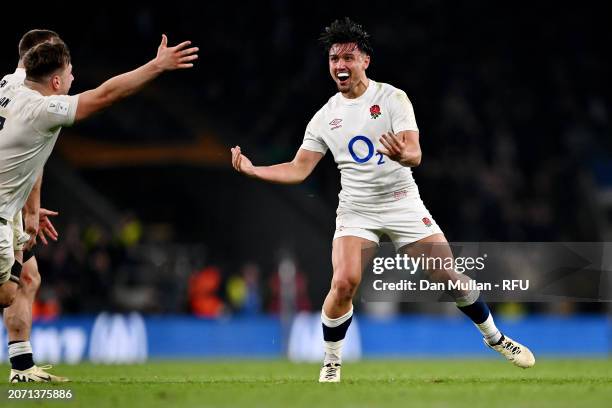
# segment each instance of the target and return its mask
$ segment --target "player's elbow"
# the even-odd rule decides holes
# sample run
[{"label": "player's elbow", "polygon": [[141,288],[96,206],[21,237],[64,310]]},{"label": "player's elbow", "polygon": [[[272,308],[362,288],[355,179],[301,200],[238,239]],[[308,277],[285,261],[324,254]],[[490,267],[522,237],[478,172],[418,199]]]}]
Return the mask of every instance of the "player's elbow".
[{"label": "player's elbow", "polygon": [[310,175],[311,171],[305,166],[298,163],[294,162],[292,162],[293,167],[292,176],[290,182],[290,184],[299,184],[305,181],[306,178]]}]

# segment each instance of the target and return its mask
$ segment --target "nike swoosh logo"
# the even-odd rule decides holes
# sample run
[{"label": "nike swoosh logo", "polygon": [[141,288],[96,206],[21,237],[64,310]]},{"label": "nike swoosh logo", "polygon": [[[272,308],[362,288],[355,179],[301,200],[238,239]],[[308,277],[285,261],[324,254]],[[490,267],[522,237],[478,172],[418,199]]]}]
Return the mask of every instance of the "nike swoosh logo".
[{"label": "nike swoosh logo", "polygon": [[42,376],[37,375],[33,374],[37,377],[43,380],[44,381],[51,381],[51,377],[49,376],[44,377]]}]

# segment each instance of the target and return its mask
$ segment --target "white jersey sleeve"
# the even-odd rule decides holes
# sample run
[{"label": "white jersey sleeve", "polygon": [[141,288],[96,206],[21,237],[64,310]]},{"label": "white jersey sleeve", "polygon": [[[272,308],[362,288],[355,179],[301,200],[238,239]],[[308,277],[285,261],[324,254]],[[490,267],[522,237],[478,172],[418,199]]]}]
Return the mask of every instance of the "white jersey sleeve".
[{"label": "white jersey sleeve", "polygon": [[328,151],[328,147],[321,132],[319,122],[321,116],[318,111],[315,115],[307,125],[303,142],[300,148],[311,151],[318,152],[324,154]]},{"label": "white jersey sleeve", "polygon": [[413,107],[406,93],[401,90],[397,89],[389,96],[388,105],[390,110],[392,130],[395,134],[402,131],[418,131],[417,125],[414,112]]},{"label": "white jersey sleeve", "polygon": [[41,134],[52,136],[58,128],[70,126],[74,123],[78,101],[78,95],[68,96],[70,95],[53,95],[43,97],[38,105],[33,112],[33,127]]}]

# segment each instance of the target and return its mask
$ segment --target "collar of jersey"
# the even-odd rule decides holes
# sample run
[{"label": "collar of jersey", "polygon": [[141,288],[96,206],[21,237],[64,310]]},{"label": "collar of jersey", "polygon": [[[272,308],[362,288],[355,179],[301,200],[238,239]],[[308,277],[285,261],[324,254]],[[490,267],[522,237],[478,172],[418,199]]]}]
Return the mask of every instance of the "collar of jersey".
[{"label": "collar of jersey", "polygon": [[23,68],[16,68],[14,75],[21,77],[24,79],[26,78],[26,70]]},{"label": "collar of jersey", "polygon": [[371,79],[369,79],[368,87],[367,88],[365,92],[360,96],[356,98],[348,98],[344,97],[341,93],[338,93],[339,97],[339,99],[343,104],[348,105],[357,105],[361,104],[374,89],[376,83]]}]

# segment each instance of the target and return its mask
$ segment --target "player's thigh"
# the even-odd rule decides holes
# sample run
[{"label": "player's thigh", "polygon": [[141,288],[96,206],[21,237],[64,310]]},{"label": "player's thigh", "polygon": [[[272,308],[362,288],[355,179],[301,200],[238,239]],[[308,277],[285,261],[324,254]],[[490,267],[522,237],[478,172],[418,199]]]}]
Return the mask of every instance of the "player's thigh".
[{"label": "player's thigh", "polygon": [[377,243],[361,237],[355,236],[344,236],[334,239],[332,252],[333,280],[345,280],[355,284],[360,282],[363,269],[371,260],[377,249]]},{"label": "player's thigh", "polygon": [[445,237],[442,233],[437,233],[424,238],[416,242],[401,247],[399,251],[411,257],[424,257],[426,260],[425,272],[430,280],[434,281],[443,282],[450,280],[454,281],[458,279],[464,280],[460,274],[456,272],[452,266],[454,257],[450,246]]},{"label": "player's thigh", "polygon": [[398,249],[401,254],[406,254],[411,257],[417,257],[421,256],[432,257],[448,258],[452,259],[453,257],[452,251],[443,233],[437,232],[412,243],[404,245]]},{"label": "player's thigh", "polygon": [[13,247],[13,233],[11,225],[4,220],[0,220],[0,285],[10,279],[11,269],[15,261],[15,257]]},{"label": "player's thigh", "polygon": [[[30,237],[24,230],[22,216],[21,212],[18,212],[12,221],[13,237],[13,247],[15,251],[23,251],[25,244],[29,241]],[[19,260],[22,258],[18,258]]]}]

